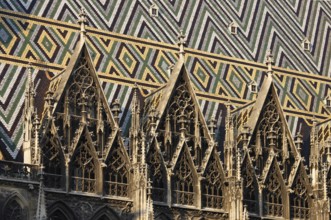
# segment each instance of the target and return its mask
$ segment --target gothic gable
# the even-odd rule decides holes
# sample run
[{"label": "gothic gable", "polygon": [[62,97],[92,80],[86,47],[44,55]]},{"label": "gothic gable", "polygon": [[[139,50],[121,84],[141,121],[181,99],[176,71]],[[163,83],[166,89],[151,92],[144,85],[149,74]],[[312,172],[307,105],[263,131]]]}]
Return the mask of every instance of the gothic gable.
[{"label": "gothic gable", "polygon": [[100,167],[99,162],[96,151],[89,133],[85,126],[78,138],[77,136],[77,143],[74,148],[70,162],[70,172],[71,180],[70,184],[73,191],[77,191],[93,193],[97,193],[97,188],[96,179],[100,178],[100,174],[99,167]]},{"label": "gothic gable", "polygon": [[118,130],[118,126],[111,113],[105,96],[88,51],[84,36],[77,44],[72,57],[66,69],[61,73],[53,78],[46,98],[46,106],[43,115],[43,124],[47,126],[47,123],[54,120],[61,145],[65,150],[71,154],[74,150],[78,137],[85,126],[90,134],[93,144],[99,153],[98,156],[104,158],[109,151],[110,143]]},{"label": "gothic gable", "polygon": [[57,130],[53,121],[48,124],[48,127],[45,132],[44,138],[42,141],[42,146],[43,156],[42,161],[45,167],[44,171],[45,185],[51,188],[59,188],[63,187],[64,182],[63,178],[65,175],[65,155],[61,146],[58,134],[57,135]]},{"label": "gothic gable", "polygon": [[284,207],[287,195],[285,189],[286,191],[286,186],[283,178],[278,164],[273,154],[268,159],[267,164],[263,173],[262,178],[262,182],[265,187],[263,191],[263,211],[265,215],[281,217],[284,217],[285,214]]},{"label": "gothic gable", "polygon": [[258,98],[248,119],[247,125],[252,132],[252,137],[249,143],[255,146],[254,151],[255,155],[262,155],[264,151],[271,147],[272,147],[275,152],[280,154],[284,160],[288,158],[290,153],[292,153],[292,156],[296,156],[297,152],[294,145],[293,139],[290,132],[282,109],[273,83],[272,75],[267,77],[267,82],[263,84],[262,90],[259,94]]},{"label": "gothic gable", "polygon": [[298,161],[298,164],[294,167],[293,174],[293,178],[290,179],[289,185],[291,186],[292,192],[290,195],[291,215],[292,218],[296,218],[309,219],[310,217],[310,213],[309,209],[311,202],[312,189],[311,189],[309,180],[305,169],[302,161]]},{"label": "gothic gable", "polygon": [[[111,121],[112,125],[114,124],[111,114],[98,77],[88,50],[85,40],[80,40],[77,44],[74,53],[71,58],[67,68],[53,79],[54,83],[50,83],[54,93],[53,97],[54,99],[54,112],[64,112],[66,107],[68,107],[71,114],[79,114],[82,108],[80,103],[85,100],[89,106],[88,113],[92,116],[96,116],[98,111],[97,107],[102,108],[106,115],[107,119]],[[100,101],[100,105],[90,105],[94,102],[96,104]],[[64,105],[66,101],[69,101],[69,106]]]},{"label": "gothic gable", "polygon": [[173,166],[172,173],[173,171],[172,182],[173,197],[172,199],[173,203],[177,204],[193,206],[196,205],[196,196],[198,192],[196,187],[198,179],[196,170],[194,167],[193,161],[186,143],[183,143],[183,146],[180,151],[177,163]]},{"label": "gothic gable", "polygon": [[216,209],[223,209],[224,207],[224,196],[225,184],[224,186],[225,179],[225,175],[218,154],[214,147],[213,151],[210,156],[205,170],[203,175],[204,179],[201,184],[202,190],[202,204],[204,207]]},{"label": "gothic gable", "polygon": [[267,163],[271,151],[275,154],[278,162],[280,163],[283,171],[283,178],[288,178],[292,169],[295,159],[300,156],[300,153],[295,146],[293,138],[288,127],[286,119],[280,104],[274,84],[273,74],[268,73],[268,76],[264,82],[261,90],[250,114],[246,126],[241,128],[241,135],[238,137],[239,145],[247,141],[247,146],[250,151],[250,155],[253,160],[253,164],[257,169],[256,171],[258,175],[263,175],[262,173],[267,165]]},{"label": "gothic gable", "polygon": [[209,143],[213,142],[208,130],[206,122],[201,111],[187,70],[182,60],[179,60],[174,69],[168,83],[161,89],[152,94],[145,102],[145,121],[144,126],[148,131],[152,130],[153,125],[157,133],[159,142],[161,142],[160,148],[163,153],[164,151],[164,159],[167,161],[171,161],[179,155],[173,156],[177,150],[176,147],[179,143],[181,134],[184,135],[188,145],[192,149],[191,153],[194,160],[195,165],[200,166],[206,155],[206,151],[208,148],[210,153],[213,145]]},{"label": "gothic gable", "polygon": [[130,161],[125,148],[123,144],[122,138],[117,134],[114,141],[111,145],[109,153],[106,157],[104,164],[105,167],[104,172],[104,192],[106,195],[122,197],[129,197],[130,168]]},{"label": "gothic gable", "polygon": [[[176,123],[179,118],[180,114],[185,114],[186,120],[190,120],[194,123],[195,120],[199,122],[201,127],[202,126],[207,124],[206,123],[199,107],[195,93],[189,75],[188,71],[183,63],[179,61],[176,66],[167,85],[153,96],[161,97],[157,100],[152,98],[149,100],[155,100],[154,102],[146,102],[146,109],[154,108],[159,113],[160,117],[157,123],[157,128],[164,128],[164,126],[167,114],[169,114],[175,120],[174,123]],[[187,124],[186,126],[189,133],[194,134],[194,124]],[[207,129],[203,135],[208,136],[208,132]],[[174,131],[179,132],[179,127],[176,127]],[[205,130],[208,127],[205,126]]]}]

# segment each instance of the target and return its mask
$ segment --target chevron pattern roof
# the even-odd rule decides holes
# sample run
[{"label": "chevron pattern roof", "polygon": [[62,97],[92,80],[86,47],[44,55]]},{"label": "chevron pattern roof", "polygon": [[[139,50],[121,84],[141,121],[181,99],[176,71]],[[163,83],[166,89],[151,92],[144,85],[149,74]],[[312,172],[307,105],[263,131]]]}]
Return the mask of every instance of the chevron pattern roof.
[{"label": "chevron pattern roof", "polygon": [[[235,107],[244,105],[254,100],[256,95],[250,92],[247,85],[254,79],[260,86],[264,78],[264,58],[268,49],[272,49],[274,54],[279,95],[292,130],[296,132],[298,123],[310,124],[313,115],[322,120],[328,118],[329,113],[322,103],[323,98],[330,93],[331,71],[330,65],[331,55],[331,1],[305,1],[301,0],[285,1],[214,1],[210,0],[192,1],[155,1],[159,8],[159,17],[152,17],[148,14],[151,1],[111,1],[107,0],[89,1],[66,0],[60,1],[40,1],[34,0],[18,1],[2,0],[0,6],[0,148],[8,156],[17,157],[22,141],[21,115],[23,110],[24,86],[26,78],[26,67],[29,61],[33,63],[39,111],[43,103],[43,95],[47,89],[51,77],[66,67],[78,38],[77,16],[81,5],[85,8],[89,17],[88,39],[89,49],[104,87],[105,92],[109,102],[116,98],[120,98],[123,110],[121,121],[125,133],[130,120],[128,108],[130,104],[132,87],[136,81],[145,95],[168,80],[167,67],[177,60],[175,40],[179,29],[183,29],[188,36],[187,63],[203,111],[207,119],[214,114],[218,119],[218,125],[222,126],[221,112],[224,107],[220,104],[230,99]],[[228,25],[234,21],[238,24],[238,35],[231,35],[228,30]],[[312,51],[304,51],[301,47],[301,41],[306,38],[312,43]]]}]

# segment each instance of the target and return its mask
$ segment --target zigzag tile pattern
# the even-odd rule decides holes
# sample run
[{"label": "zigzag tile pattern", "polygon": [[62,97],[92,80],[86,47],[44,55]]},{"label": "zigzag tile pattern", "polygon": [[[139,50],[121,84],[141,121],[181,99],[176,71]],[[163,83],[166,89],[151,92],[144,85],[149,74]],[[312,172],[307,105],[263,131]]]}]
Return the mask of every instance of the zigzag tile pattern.
[{"label": "zigzag tile pattern", "polygon": [[[187,63],[203,112],[207,119],[214,114],[218,119],[219,131],[223,129],[225,110],[222,103],[230,99],[236,108],[246,104],[257,98],[246,86],[251,80],[255,80],[259,86],[263,83],[265,66],[262,64],[267,50],[271,48],[275,55],[275,65],[284,68],[275,68],[279,96],[294,135],[301,123],[308,129],[313,115],[320,119],[326,119],[329,114],[323,105],[322,100],[330,91],[331,27],[331,8],[329,2],[315,1],[231,1],[158,1],[159,17],[153,18],[149,16],[150,1],[83,1],[82,5],[90,16],[90,26],[95,28],[88,28],[88,44],[95,65],[101,79],[109,103],[116,98],[120,99],[123,111],[121,121],[125,135],[128,131],[132,86],[136,82],[140,85],[141,91],[145,96],[150,90],[157,88],[169,79],[167,68],[177,60],[175,41],[178,30],[182,28],[188,35]],[[24,86],[26,79],[26,66],[30,60],[34,64],[38,108],[43,105],[43,97],[47,89],[50,77],[63,69],[67,65],[78,37],[78,26],[70,23],[76,23],[77,15],[81,5],[76,0],[58,1],[51,3],[47,1],[16,1],[2,0],[0,6],[0,34],[0,142],[1,150],[8,157],[19,159],[21,155],[19,150],[22,142],[22,116],[24,100]],[[306,52],[301,49],[301,40],[306,37],[311,40],[313,47],[312,52]],[[227,27],[234,20],[239,26],[239,35],[229,35]],[[220,144],[223,139],[218,131]]]},{"label": "zigzag tile pattern", "polygon": [[[0,2],[0,7],[22,13],[68,22],[75,23],[80,7],[84,7],[90,16],[90,26],[97,28],[136,37],[174,44],[179,29],[183,29],[188,35],[189,43],[188,47],[199,50],[217,53],[258,62],[264,62],[266,51],[271,48],[275,54],[275,62],[276,66],[304,71],[326,76],[331,76],[330,64],[331,52],[331,7],[329,1],[308,1],[304,0],[284,1],[263,1],[255,0],[233,1],[215,1],[211,0],[191,1],[187,0],[181,1],[157,1],[156,3],[159,8],[159,16],[155,18],[149,15],[149,8],[152,0],[132,1],[119,0],[115,1],[104,0],[90,1],[67,0],[47,1],[39,1],[35,0],[25,1],[18,1],[4,0]],[[230,35],[228,31],[228,25],[235,20],[239,27],[238,35]],[[302,51],[301,41],[306,38],[312,42],[312,52]]]}]

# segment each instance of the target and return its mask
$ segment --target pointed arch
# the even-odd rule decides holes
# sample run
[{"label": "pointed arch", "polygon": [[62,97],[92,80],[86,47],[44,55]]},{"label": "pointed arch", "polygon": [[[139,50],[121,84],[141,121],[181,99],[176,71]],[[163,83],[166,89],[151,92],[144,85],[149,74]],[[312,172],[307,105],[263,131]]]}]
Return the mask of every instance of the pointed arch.
[{"label": "pointed arch", "polygon": [[106,195],[124,197],[128,197],[129,187],[129,180],[130,176],[129,169],[129,159],[125,149],[122,142],[121,137],[117,134],[113,142],[107,158],[105,162],[107,166],[104,170],[104,192]]},{"label": "pointed arch", "polygon": [[121,219],[117,213],[114,210],[107,206],[105,206],[96,211],[96,213],[92,216],[91,220],[119,220]]},{"label": "pointed arch", "polygon": [[74,214],[72,210],[63,202],[61,201],[57,201],[50,206],[47,212],[48,214],[49,219],[54,220],[74,220],[76,219]]},{"label": "pointed arch", "polygon": [[73,191],[77,191],[95,193],[97,189],[97,185],[96,180],[99,175],[99,163],[97,159],[96,153],[94,148],[89,137],[89,133],[86,127],[82,133],[79,141],[75,148],[75,151],[70,162],[71,174],[71,188]]},{"label": "pointed arch", "polygon": [[149,177],[151,178],[152,182],[152,195],[153,201],[155,201],[166,202],[167,196],[167,187],[166,170],[162,156],[160,150],[158,146],[158,143],[156,138],[154,138],[147,155],[147,162],[149,166]]},{"label": "pointed arch", "polygon": [[286,199],[287,194],[285,192],[285,185],[276,160],[274,157],[271,162],[271,166],[269,167],[268,174],[265,179],[264,183],[265,187],[263,191],[263,211],[264,215],[271,216],[280,217],[284,217],[285,212],[284,210],[284,206]]},{"label": "pointed arch", "polygon": [[212,152],[206,167],[204,175],[205,179],[203,181],[201,185],[202,191],[202,205],[205,207],[217,209],[222,209],[224,204],[224,188],[225,190],[224,181],[224,175],[222,167],[217,153],[215,149],[215,147]]},{"label": "pointed arch", "polygon": [[259,213],[258,205],[259,195],[258,188],[258,184],[254,168],[250,159],[249,153],[246,150],[243,162],[241,167],[243,180],[243,201],[246,206],[247,204],[247,208],[249,212],[254,213]]},{"label": "pointed arch", "polygon": [[14,193],[14,194],[10,196],[4,204],[2,212],[2,217],[7,220],[25,220],[29,219],[28,204],[24,198],[19,194],[18,193]]},{"label": "pointed arch", "polygon": [[189,150],[185,141],[183,146],[173,170],[172,182],[173,200],[172,198],[173,203],[177,204],[194,206],[196,201],[195,200],[195,194],[198,193],[196,188],[197,182],[197,176]]},{"label": "pointed arch", "polygon": [[307,176],[306,171],[303,166],[300,162],[299,167],[299,168],[293,181],[292,186],[293,193],[291,193],[290,198],[290,203],[291,207],[290,211],[291,215],[291,218],[308,219],[310,218],[310,210],[309,208],[311,203],[311,199],[309,195],[309,191],[310,191],[308,187],[309,185],[309,181]]}]

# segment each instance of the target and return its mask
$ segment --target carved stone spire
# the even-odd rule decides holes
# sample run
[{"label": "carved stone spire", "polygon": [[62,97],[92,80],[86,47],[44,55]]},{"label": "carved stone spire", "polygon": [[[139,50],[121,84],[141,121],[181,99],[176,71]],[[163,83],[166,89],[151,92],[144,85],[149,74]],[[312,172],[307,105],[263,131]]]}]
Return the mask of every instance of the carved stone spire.
[{"label": "carved stone spire", "polygon": [[225,150],[224,154],[225,164],[228,176],[231,177],[233,174],[234,176],[234,168],[235,170],[234,164],[234,160],[235,154],[234,156],[235,151],[234,146],[235,148],[234,141],[234,131],[233,127],[231,109],[231,104],[229,100],[226,104],[227,111],[226,115],[225,124],[225,129],[226,133],[225,136],[225,140],[224,144]]},{"label": "carved stone spire", "polygon": [[152,181],[149,179],[147,183],[147,210],[146,215],[147,213],[146,220],[154,220],[154,212],[153,208],[152,191]]},{"label": "carved stone spire", "polygon": [[30,63],[28,69],[28,74],[26,86],[25,99],[25,114],[28,115],[33,113],[34,111],[34,97],[35,99],[34,84],[32,74],[32,67]]},{"label": "carved stone spire", "polygon": [[131,127],[132,131],[136,133],[136,135],[137,135],[140,128],[140,104],[138,100],[137,92],[138,88],[137,84],[135,84],[134,91],[134,93],[132,103],[132,123]]},{"label": "carved stone spire", "polygon": [[44,167],[43,164],[41,164],[40,169],[40,179],[39,190],[38,201],[36,215],[36,220],[45,220],[47,219],[46,204],[45,197],[44,186],[43,175],[43,171]]},{"label": "carved stone spire", "polygon": [[331,165],[331,138],[329,137],[326,142],[325,146],[325,150],[326,162],[328,165]]},{"label": "carved stone spire", "polygon": [[301,154],[301,151],[303,142],[302,138],[304,137],[301,135],[301,128],[302,124],[300,124],[299,130],[296,135],[295,138],[295,144],[297,149],[300,154]]},{"label": "carved stone spire", "polygon": [[141,148],[141,157],[140,155],[141,160],[141,164],[144,164],[142,165],[147,166],[146,159],[146,146],[145,137],[145,133],[142,131],[140,131]]},{"label": "carved stone spire", "polygon": [[215,137],[216,123],[217,122],[214,116],[212,116],[209,121],[209,125],[208,126],[210,133],[211,137],[213,138]]},{"label": "carved stone spire", "polygon": [[323,177],[322,182],[323,180],[323,199],[326,200],[328,199],[327,186],[327,175],[328,167],[326,163],[323,163],[323,174],[322,172]]},{"label": "carved stone spire", "polygon": [[266,59],[266,63],[268,67],[268,74],[271,74],[272,72],[272,66],[274,63],[274,59],[272,53],[272,51],[270,50],[267,51]]},{"label": "carved stone spire", "polygon": [[241,153],[239,149],[237,150],[236,165],[236,176],[238,181],[241,181]]},{"label": "carved stone spire", "polygon": [[154,106],[152,106],[148,116],[150,125],[150,136],[154,136],[155,135],[156,127],[156,123],[158,119],[158,114]]},{"label": "carved stone spire", "polygon": [[315,117],[313,120],[313,125],[311,131],[311,136],[310,141],[311,139],[310,148],[311,148],[310,153],[310,165],[312,180],[312,186],[313,190],[317,191],[318,190],[319,174],[319,148],[317,134],[318,136],[317,127],[317,123]]},{"label": "carved stone spire", "polygon": [[34,86],[32,74],[32,69],[31,64],[28,68],[28,75],[26,85],[25,97],[24,116],[23,130],[24,134],[23,145],[24,163],[31,163],[32,161],[32,152],[31,148],[34,146],[32,146],[33,136],[33,118],[36,112],[35,111],[34,101],[35,97]]},{"label": "carved stone spire", "polygon": [[179,47],[179,59],[184,59],[185,51],[184,52],[184,47],[186,44],[186,36],[183,32],[183,30],[180,30],[180,32],[178,36],[177,35],[178,40],[177,43]]},{"label": "carved stone spire", "polygon": [[165,131],[164,144],[168,143],[170,144],[172,143],[171,128],[170,117],[169,113],[167,113],[166,118],[165,127]]},{"label": "carved stone spire", "polygon": [[33,155],[32,159],[32,163],[37,164],[41,163],[40,162],[40,155],[39,138],[39,128],[40,124],[39,119],[37,114],[35,112],[33,124],[34,138],[34,142],[33,140],[34,146]]},{"label": "carved stone spire", "polygon": [[139,107],[140,109],[139,104],[137,98],[137,86],[135,83],[135,87],[133,89],[134,94],[133,97],[131,107],[131,118],[130,137],[130,155],[133,161],[133,163],[137,163],[138,161],[138,149],[139,141],[138,137],[140,124],[139,121],[139,111],[140,113]]},{"label": "carved stone spire", "polygon": [[88,25],[88,21],[86,12],[84,8],[81,8],[81,9],[77,23],[80,24],[80,34],[81,40],[85,40],[86,34],[86,25]]},{"label": "carved stone spire", "polygon": [[45,100],[47,104],[47,115],[48,119],[51,119],[53,114],[54,104],[53,91],[49,91],[51,90],[47,91],[46,97]]}]

